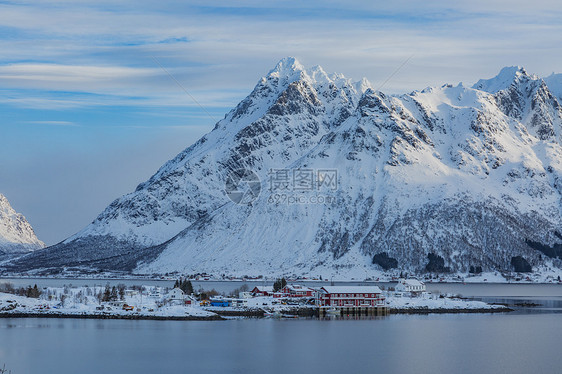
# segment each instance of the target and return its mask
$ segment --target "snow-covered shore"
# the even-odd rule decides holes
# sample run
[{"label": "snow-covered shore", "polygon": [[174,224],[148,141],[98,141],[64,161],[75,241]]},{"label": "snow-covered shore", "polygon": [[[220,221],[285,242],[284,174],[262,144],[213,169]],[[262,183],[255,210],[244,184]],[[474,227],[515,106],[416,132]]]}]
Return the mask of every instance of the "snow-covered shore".
[{"label": "snow-covered shore", "polygon": [[174,318],[197,319],[212,319],[218,317],[215,313],[207,311],[198,306],[168,305],[158,306],[156,298],[147,297],[141,302],[140,297],[125,297],[123,303],[132,306],[132,310],[125,310],[121,307],[111,307],[108,302],[101,310],[101,304],[92,296],[85,295],[85,287],[66,289],[68,296],[61,301],[61,295],[65,295],[65,290],[61,288],[48,288],[40,298],[28,297],[5,293],[0,293],[0,316],[21,315],[65,316],[89,316],[103,318],[150,318],[159,319]]},{"label": "snow-covered shore", "polygon": [[419,297],[387,297],[386,302],[386,306],[390,308],[391,311],[403,310],[418,311],[437,311],[441,310],[448,311],[467,311],[469,312],[474,310],[485,311],[507,311],[506,307],[502,305],[498,305],[490,304],[480,301],[450,297],[435,297],[432,295],[423,295]]},{"label": "snow-covered shore", "polygon": [[[197,300],[190,305],[167,299],[155,288],[142,294],[128,290],[121,300],[116,302],[101,302],[98,297],[103,288],[83,287],[72,287],[56,288],[50,287],[42,289],[40,297],[29,297],[0,292],[0,317],[68,317],[85,318],[160,319],[207,320],[222,318],[219,316],[262,317],[272,313],[289,315],[312,316],[317,314],[317,307],[308,303],[293,301],[284,301],[271,297],[265,296],[246,299],[244,306],[231,306],[223,307],[201,306]],[[393,292],[387,292],[385,299],[385,305],[391,313],[462,313],[510,311],[505,306],[488,304],[478,301],[425,293],[417,297],[395,296]],[[127,305],[127,311],[122,307]]]}]

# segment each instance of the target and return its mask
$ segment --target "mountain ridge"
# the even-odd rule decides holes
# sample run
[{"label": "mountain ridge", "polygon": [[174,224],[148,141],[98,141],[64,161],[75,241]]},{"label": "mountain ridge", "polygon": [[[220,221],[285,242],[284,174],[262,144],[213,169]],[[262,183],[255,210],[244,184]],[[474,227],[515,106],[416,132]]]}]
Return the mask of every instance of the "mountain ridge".
[{"label": "mountain ridge", "polygon": [[[479,81],[471,88],[447,85],[403,95],[388,96],[371,88],[367,81],[353,82],[338,74],[327,75],[320,66],[307,69],[294,58],[282,59],[235,108],[216,124],[214,130],[170,161],[132,193],[116,200],[85,230],[40,254],[27,256],[13,263],[13,269],[74,265],[155,273],[174,271],[188,272],[247,273],[248,269],[261,274],[283,272],[328,274],[345,269],[381,270],[371,261],[374,255],[384,253],[397,260],[401,268],[423,273],[430,252],[441,257],[449,269],[462,272],[475,265],[491,270],[509,270],[511,257],[522,255],[534,266],[560,266],[559,261],[528,245],[529,241],[550,247],[561,244],[560,198],[562,113],[558,100],[543,80],[518,67],[503,69],[495,78]],[[336,169],[340,180],[339,190],[328,192],[339,204],[271,204],[267,190],[269,171],[276,169]],[[262,182],[262,194],[247,207],[230,202],[223,189],[227,174],[239,169],[253,170]],[[301,191],[294,196],[311,197]],[[64,252],[65,264],[59,259]]]}]

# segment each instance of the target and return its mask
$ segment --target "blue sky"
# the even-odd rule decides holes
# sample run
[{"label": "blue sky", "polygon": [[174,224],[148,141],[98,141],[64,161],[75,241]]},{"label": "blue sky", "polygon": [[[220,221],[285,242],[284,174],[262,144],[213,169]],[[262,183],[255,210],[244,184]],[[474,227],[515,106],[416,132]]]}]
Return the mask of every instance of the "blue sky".
[{"label": "blue sky", "polygon": [[[377,87],[409,56],[414,56],[381,90],[398,93],[445,83],[471,83],[494,75],[505,65],[520,65],[541,76],[562,71],[562,6],[556,1],[473,1],[463,4],[447,1],[406,2],[350,1],[125,1],[37,1],[0,1],[0,190],[16,209],[26,215],[40,238],[49,244],[54,244],[84,227],[115,198],[132,190],[166,161],[213,128],[214,123],[249,93],[257,81],[284,56],[296,56],[305,65],[322,65],[326,71],[342,73],[357,80],[365,76]],[[206,108],[202,111],[156,63],[155,58]]]}]

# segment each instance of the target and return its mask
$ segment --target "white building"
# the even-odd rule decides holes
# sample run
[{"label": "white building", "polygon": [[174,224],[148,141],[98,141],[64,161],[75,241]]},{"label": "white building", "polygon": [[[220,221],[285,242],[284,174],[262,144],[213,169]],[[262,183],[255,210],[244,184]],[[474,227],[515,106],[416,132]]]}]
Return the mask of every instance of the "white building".
[{"label": "white building", "polygon": [[181,289],[176,287],[169,292],[167,296],[167,299],[171,301],[177,300],[182,301],[185,299],[185,294]]},{"label": "white building", "polygon": [[248,299],[253,297],[252,292],[248,291],[241,291],[243,292],[239,292],[239,298],[242,299]]},{"label": "white building", "polygon": [[162,297],[162,295],[159,287],[155,287],[148,293],[148,297],[156,298],[158,299]]},{"label": "white building", "polygon": [[230,300],[231,302],[231,306],[236,307],[246,307],[248,304],[248,299],[246,298],[234,298]]},{"label": "white building", "polygon": [[140,293],[137,290],[127,289],[125,291],[125,296],[129,297],[133,297],[138,295]]},{"label": "white building", "polygon": [[410,293],[413,295],[418,295],[426,291],[426,287],[424,283],[418,280],[414,279],[400,279],[396,286],[394,287],[396,292],[406,293]]}]

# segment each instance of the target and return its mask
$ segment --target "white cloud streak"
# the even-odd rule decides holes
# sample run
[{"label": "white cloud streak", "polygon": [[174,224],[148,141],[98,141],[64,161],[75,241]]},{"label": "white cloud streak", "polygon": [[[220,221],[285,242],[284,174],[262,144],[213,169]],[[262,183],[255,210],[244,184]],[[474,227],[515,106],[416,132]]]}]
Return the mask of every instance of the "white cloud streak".
[{"label": "white cloud streak", "polygon": [[79,126],[79,125],[73,122],[67,121],[60,121],[47,120],[43,121],[24,121],[24,123],[39,125],[54,126],[71,126],[75,127]]},{"label": "white cloud streak", "polygon": [[[364,76],[374,82],[381,82],[412,52],[416,56],[386,87],[391,93],[461,80],[471,82],[496,72],[504,65],[522,65],[541,75],[560,70],[557,65],[561,58],[562,25],[559,21],[561,13],[559,3],[548,1],[532,2],[480,1],[456,4],[442,1],[431,1],[413,5],[409,2],[353,2],[343,5],[335,1],[302,4],[291,0],[267,4],[253,1],[231,2],[164,2],[158,5],[147,2],[32,2],[22,5],[2,4],[0,26],[9,30],[8,37],[0,37],[0,47],[5,52],[0,60],[0,86],[15,89],[85,92],[122,97],[119,101],[127,101],[127,97],[139,97],[152,105],[166,105],[163,101],[170,99],[169,105],[186,104],[181,100],[174,100],[178,90],[150,58],[155,55],[190,92],[202,91],[215,92],[206,98],[196,97],[205,106],[235,104],[278,59],[287,55],[295,55],[308,64],[321,64],[329,71],[338,71],[358,79]],[[227,100],[215,100],[213,96],[224,96],[224,89],[237,92]],[[104,100],[92,99],[92,105],[104,105]],[[76,99],[69,98],[70,105],[76,105]],[[18,105],[24,101],[11,100]]]}]

